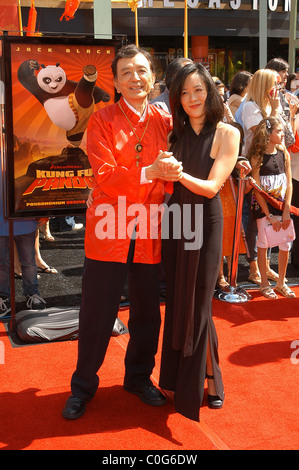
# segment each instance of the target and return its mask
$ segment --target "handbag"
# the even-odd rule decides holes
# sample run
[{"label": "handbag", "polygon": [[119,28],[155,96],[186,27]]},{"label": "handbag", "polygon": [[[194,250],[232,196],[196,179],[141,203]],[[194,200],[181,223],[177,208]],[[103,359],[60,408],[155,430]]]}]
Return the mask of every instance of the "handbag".
[{"label": "handbag", "polygon": [[291,218],[291,221],[287,229],[285,230],[281,227],[279,231],[274,231],[272,224],[270,224],[265,227],[265,231],[268,244],[268,247],[273,247],[281,245],[288,243],[292,241],[296,238],[293,221]]},{"label": "handbag", "polygon": [[285,142],[285,146],[287,149],[295,143],[295,138],[292,127],[288,119],[285,115],[286,114],[282,114],[280,117],[281,122],[283,126],[284,138]]},{"label": "handbag", "polygon": [[290,123],[286,123],[284,129],[284,133],[285,145],[287,149],[295,143],[295,139],[293,131],[291,127]]}]

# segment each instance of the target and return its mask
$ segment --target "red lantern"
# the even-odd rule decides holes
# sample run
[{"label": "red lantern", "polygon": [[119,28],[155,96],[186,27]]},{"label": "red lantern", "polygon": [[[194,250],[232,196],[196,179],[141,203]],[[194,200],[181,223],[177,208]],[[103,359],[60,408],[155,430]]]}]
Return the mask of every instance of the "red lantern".
[{"label": "red lantern", "polygon": [[74,15],[79,6],[80,2],[79,0],[66,0],[65,10],[63,14],[60,19],[61,22],[64,17],[65,17],[65,20],[68,21],[74,18]]},{"label": "red lantern", "polygon": [[28,36],[35,36],[36,34],[35,35],[36,24],[37,14],[36,10],[34,6],[34,0],[31,0],[31,7],[29,12],[28,25],[26,29],[27,33],[25,34]]}]

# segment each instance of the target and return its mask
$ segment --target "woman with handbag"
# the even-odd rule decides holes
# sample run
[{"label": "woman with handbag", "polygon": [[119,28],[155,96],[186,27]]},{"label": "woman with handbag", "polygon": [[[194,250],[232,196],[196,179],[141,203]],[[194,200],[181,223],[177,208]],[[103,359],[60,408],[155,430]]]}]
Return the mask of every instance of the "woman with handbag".
[{"label": "woman with handbag", "polygon": [[[294,237],[293,223],[290,216],[290,209],[292,194],[292,181],[290,161],[290,156],[286,148],[283,144],[284,137],[282,125],[279,119],[270,116],[261,121],[255,131],[252,142],[247,155],[252,167],[251,175],[259,186],[266,192],[276,199],[283,202],[283,211],[268,203],[258,191],[253,190],[252,201],[252,212],[257,221],[258,232],[257,243],[257,259],[261,277],[260,291],[264,297],[271,299],[277,299],[275,291],[286,297],[293,298],[296,294],[285,284],[285,278],[291,242]],[[267,278],[267,249],[272,246],[279,246],[278,265],[278,271],[279,275],[276,286],[273,290]]]}]

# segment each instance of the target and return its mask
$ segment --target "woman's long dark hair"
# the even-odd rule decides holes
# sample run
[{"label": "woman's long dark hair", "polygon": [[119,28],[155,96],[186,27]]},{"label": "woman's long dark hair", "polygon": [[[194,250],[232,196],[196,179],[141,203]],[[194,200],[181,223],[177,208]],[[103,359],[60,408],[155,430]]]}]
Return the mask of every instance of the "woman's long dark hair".
[{"label": "woman's long dark hair", "polygon": [[207,91],[207,98],[205,104],[205,123],[202,132],[207,132],[215,128],[218,123],[223,119],[224,113],[223,101],[209,73],[204,66],[199,63],[193,63],[184,66],[177,74],[174,79],[170,89],[170,103],[173,120],[173,129],[170,138],[170,143],[176,142],[184,133],[186,124],[189,120],[189,117],[184,110],[181,104],[181,94],[186,79],[190,74],[197,73],[204,83]]}]

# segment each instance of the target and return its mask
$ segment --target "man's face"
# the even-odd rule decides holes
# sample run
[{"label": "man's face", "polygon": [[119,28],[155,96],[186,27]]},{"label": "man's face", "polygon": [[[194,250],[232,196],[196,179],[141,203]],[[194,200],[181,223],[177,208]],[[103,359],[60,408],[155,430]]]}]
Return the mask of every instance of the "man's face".
[{"label": "man's face", "polygon": [[280,77],[281,77],[282,85],[285,85],[288,77],[288,69],[283,69],[285,70],[281,70],[279,73]]},{"label": "man's face", "polygon": [[117,75],[114,80],[114,84],[117,92],[122,94],[123,98],[127,100],[133,107],[135,103],[141,103],[147,99],[155,80],[155,75],[151,70],[150,65],[146,57],[141,53],[139,53],[131,58],[123,58],[118,61],[117,66]]}]

